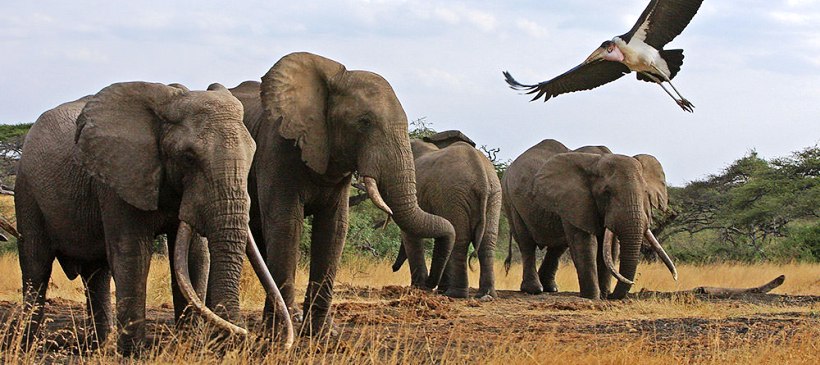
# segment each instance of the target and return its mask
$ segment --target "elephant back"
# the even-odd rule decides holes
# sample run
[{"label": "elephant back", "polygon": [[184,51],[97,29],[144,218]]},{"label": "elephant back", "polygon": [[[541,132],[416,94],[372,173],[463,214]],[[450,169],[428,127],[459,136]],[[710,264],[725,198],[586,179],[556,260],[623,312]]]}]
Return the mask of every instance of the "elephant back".
[{"label": "elephant back", "polygon": [[443,148],[448,146],[456,142],[464,142],[469,144],[473,147],[475,147],[476,143],[459,130],[449,130],[447,131],[439,132],[431,136],[423,137],[423,141],[434,144],[439,148]]}]

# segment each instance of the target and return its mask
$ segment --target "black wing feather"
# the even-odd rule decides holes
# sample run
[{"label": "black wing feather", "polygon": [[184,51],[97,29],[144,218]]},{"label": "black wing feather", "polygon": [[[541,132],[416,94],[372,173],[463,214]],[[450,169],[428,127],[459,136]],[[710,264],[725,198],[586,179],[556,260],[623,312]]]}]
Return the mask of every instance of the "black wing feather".
[{"label": "black wing feather", "polygon": [[630,72],[629,68],[622,63],[616,62],[599,60],[594,62],[579,65],[568,71],[550,80],[533,85],[525,85],[518,82],[511,76],[509,72],[504,71],[503,73],[507,82],[513,90],[526,90],[528,94],[536,94],[531,101],[544,97],[544,101],[561,94],[585,90],[589,90],[613,81]]},{"label": "black wing feather", "polygon": [[703,0],[652,0],[643,12],[636,23],[630,31],[619,37],[623,40],[628,43],[641,27],[648,22],[644,42],[645,43],[657,49],[662,49],[663,46],[670,42],[683,31],[690,22],[699,9]]}]

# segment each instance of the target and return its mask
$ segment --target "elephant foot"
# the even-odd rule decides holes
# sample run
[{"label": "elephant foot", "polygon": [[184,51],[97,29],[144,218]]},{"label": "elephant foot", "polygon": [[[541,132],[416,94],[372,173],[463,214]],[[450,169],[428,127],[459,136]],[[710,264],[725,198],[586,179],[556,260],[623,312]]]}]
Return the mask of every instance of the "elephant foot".
[{"label": "elephant foot", "polygon": [[137,342],[129,340],[126,342],[118,341],[117,350],[118,353],[125,358],[133,358],[138,359],[143,357],[143,353],[147,350],[141,342]]},{"label": "elephant foot", "polygon": [[555,293],[559,291],[559,289],[556,283],[552,282],[553,283],[548,283],[548,284],[544,286],[544,292],[553,293]]},{"label": "elephant foot", "polygon": [[523,282],[520,287],[520,291],[530,294],[536,295],[537,294],[541,294],[543,291],[543,287],[539,284],[541,283],[535,284],[524,282]]},{"label": "elephant foot", "polygon": [[467,288],[453,288],[451,287],[444,291],[444,295],[445,295],[452,298],[468,298],[469,296],[469,289]]},{"label": "elephant foot", "polygon": [[497,292],[494,288],[486,289],[479,288],[479,290],[478,291],[474,297],[482,301],[488,301],[493,300],[493,299],[498,297]]},{"label": "elephant foot", "polygon": [[623,300],[628,299],[626,294],[619,295],[615,293],[612,293],[605,296],[605,299],[612,300]]},{"label": "elephant foot", "polygon": [[303,310],[294,308],[290,310],[291,316],[292,321],[294,325],[301,324],[304,320],[304,316],[302,311]]},{"label": "elephant foot", "polygon": [[317,338],[335,338],[339,337],[340,330],[339,329],[332,320],[329,319],[325,321],[319,321],[319,323],[315,323],[308,325],[307,321],[302,323],[300,335],[304,337]]}]

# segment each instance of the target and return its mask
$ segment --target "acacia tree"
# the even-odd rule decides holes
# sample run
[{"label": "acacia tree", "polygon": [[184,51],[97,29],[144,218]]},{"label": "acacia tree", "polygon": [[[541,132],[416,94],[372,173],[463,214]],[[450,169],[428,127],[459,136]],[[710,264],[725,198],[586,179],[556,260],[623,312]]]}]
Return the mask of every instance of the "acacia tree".
[{"label": "acacia tree", "polygon": [[3,190],[13,190],[14,176],[16,173],[16,165],[20,158],[25,137],[32,125],[31,122],[27,124],[7,125],[0,125],[0,193]]},{"label": "acacia tree", "polygon": [[[759,157],[755,151],[734,162],[720,174],[710,176],[705,180],[693,182],[682,188],[670,188],[670,204],[677,215],[659,237],[666,239],[677,233],[687,232],[691,235],[705,231],[715,231],[719,239],[718,245],[726,246],[719,251],[733,259],[769,259],[768,248],[774,239],[789,236],[789,224],[798,220],[808,220],[816,225],[820,214],[820,148],[814,146],[794,153],[790,156],[767,161]],[[803,249],[812,250],[814,243],[801,242]]]}]

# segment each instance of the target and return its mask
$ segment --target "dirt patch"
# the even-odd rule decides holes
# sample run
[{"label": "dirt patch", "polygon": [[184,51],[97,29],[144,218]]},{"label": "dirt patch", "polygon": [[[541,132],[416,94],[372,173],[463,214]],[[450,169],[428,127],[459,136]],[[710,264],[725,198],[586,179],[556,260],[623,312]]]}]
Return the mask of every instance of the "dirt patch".
[{"label": "dirt patch", "polygon": [[[820,325],[820,297],[758,294],[721,298],[698,294],[643,292],[621,301],[593,301],[579,298],[577,293],[530,295],[514,291],[500,291],[497,299],[485,302],[473,299],[457,300],[425,291],[395,286],[380,288],[341,286],[336,294],[334,304],[334,318],[341,330],[341,336],[335,342],[310,349],[302,339],[300,351],[339,352],[358,351],[369,346],[384,354],[390,354],[414,346],[433,359],[457,345],[466,353],[476,353],[501,346],[541,346],[533,340],[543,336],[551,337],[556,344],[578,347],[615,343],[630,340],[645,341],[647,347],[662,352],[671,348],[685,348],[693,354],[704,352],[717,339],[728,345],[775,337],[782,341],[788,341],[797,329]],[[84,314],[84,303],[52,298],[46,306],[47,346],[42,349],[45,358],[63,361],[80,348],[88,326]],[[181,337],[173,322],[173,311],[170,306],[149,308],[147,315],[147,342],[156,347],[166,347]],[[21,306],[17,303],[0,302],[0,317],[7,326],[18,318]],[[244,311],[247,323],[259,323],[259,311]],[[683,314],[669,316],[665,309],[669,304],[684,308]],[[711,309],[708,315],[686,314],[690,305],[693,310],[707,306]],[[481,359],[463,358],[464,362],[475,362]]]}]

